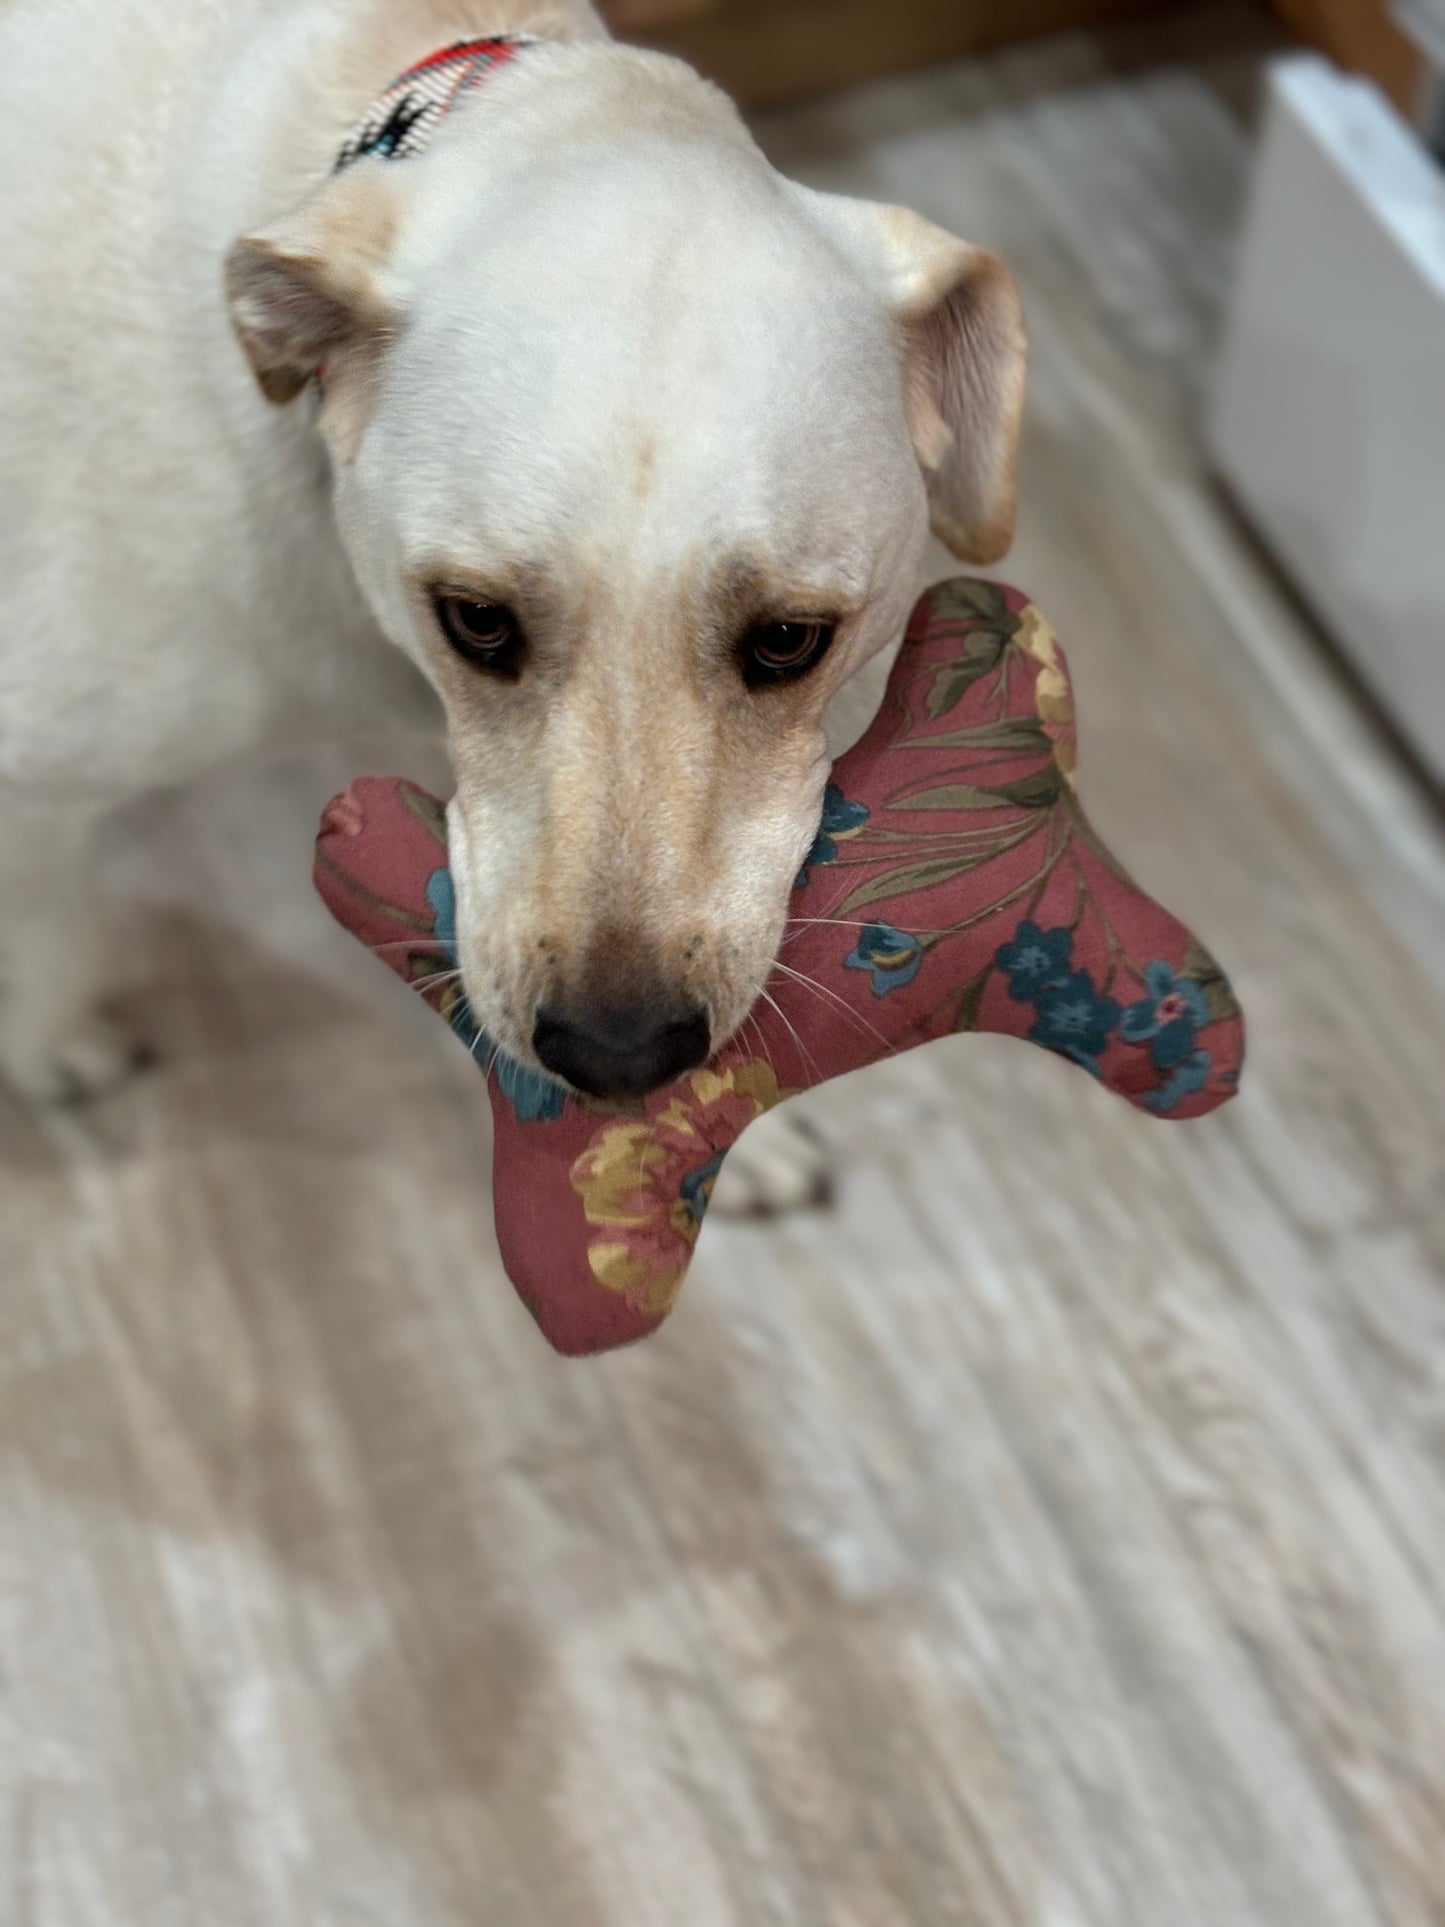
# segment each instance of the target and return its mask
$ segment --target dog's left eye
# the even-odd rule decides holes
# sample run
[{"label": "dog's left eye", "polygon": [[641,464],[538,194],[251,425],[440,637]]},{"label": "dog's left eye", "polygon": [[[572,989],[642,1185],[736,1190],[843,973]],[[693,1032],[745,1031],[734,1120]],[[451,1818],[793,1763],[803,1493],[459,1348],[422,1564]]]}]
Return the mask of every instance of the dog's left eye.
[{"label": "dog's left eye", "polygon": [[831,645],[836,625],[820,619],[763,623],[755,625],[744,639],[743,665],[744,679],[751,686],[763,686],[795,680],[813,668]]},{"label": "dog's left eye", "polygon": [[445,636],[457,653],[470,663],[500,674],[515,676],[522,645],[522,633],[517,619],[510,609],[501,604],[488,604],[437,591],[434,600],[438,620]]}]

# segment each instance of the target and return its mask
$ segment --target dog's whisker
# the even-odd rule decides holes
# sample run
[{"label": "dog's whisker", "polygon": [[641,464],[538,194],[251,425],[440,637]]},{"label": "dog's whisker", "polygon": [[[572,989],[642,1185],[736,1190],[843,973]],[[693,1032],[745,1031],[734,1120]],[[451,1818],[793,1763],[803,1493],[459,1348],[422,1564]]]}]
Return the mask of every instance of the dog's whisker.
[{"label": "dog's whisker", "polygon": [[885,1051],[890,1051],[893,1047],[889,1039],[850,1005],[834,990],[778,961],[774,966],[802,986],[826,998],[854,1023],[878,1041]]},{"label": "dog's whisker", "polygon": [[777,1076],[776,1064],[768,1047],[767,1040],[754,1010],[750,1011],[741,1028],[745,1030],[749,1025],[757,1039],[757,1048],[762,1058],[773,1072],[775,1080]]},{"label": "dog's whisker", "polygon": [[839,929],[852,932],[868,928],[869,920],[826,917],[809,918],[790,918],[785,921],[785,934],[780,948],[784,948],[801,937],[808,928],[819,926]]},{"label": "dog's whisker", "polygon": [[[803,1060],[815,1082],[822,1082],[823,1078],[815,1059],[804,1043],[795,1026],[773,996],[764,987],[760,994],[786,1026],[796,1045]],[[760,1038],[762,1033],[759,1025]]]},{"label": "dog's whisker", "polygon": [[469,1053],[475,1062],[479,1062],[477,1047],[485,1041],[491,1048],[484,1069],[484,1089],[489,1086],[493,1068],[500,1051],[500,1046],[492,1040],[481,1026],[477,1024],[468,999],[464,995],[462,1005],[468,1021],[472,1024],[474,1035],[469,1047]]},{"label": "dog's whisker", "polygon": [[828,925],[842,927],[867,927],[869,920],[828,917],[812,917],[806,918],[790,917],[785,920],[785,927],[812,925]]},{"label": "dog's whisker", "polygon": [[423,996],[435,991],[445,989],[460,979],[462,973],[458,971],[403,980],[409,989]]}]

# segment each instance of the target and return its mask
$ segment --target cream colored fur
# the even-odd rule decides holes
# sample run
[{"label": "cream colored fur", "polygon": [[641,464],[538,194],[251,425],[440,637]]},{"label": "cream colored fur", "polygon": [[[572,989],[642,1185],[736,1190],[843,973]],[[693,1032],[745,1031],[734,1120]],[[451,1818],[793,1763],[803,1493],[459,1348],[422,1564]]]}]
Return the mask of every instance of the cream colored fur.
[{"label": "cream colored fur", "polygon": [[[87,853],[94,828],[118,805],[289,736],[361,728],[377,717],[443,718],[458,786],[452,812],[463,968],[479,1020],[525,1060],[534,1010],[604,966],[644,964],[708,1005],[717,1043],[744,1017],[777,951],[789,886],[814,829],[827,763],[824,711],[846,678],[899,635],[930,520],[961,554],[990,560],[1008,543],[1023,357],[1017,298],[1001,267],[909,214],[815,195],[774,174],[726,100],[677,63],[613,46],[582,0],[186,0],[11,0],[0,18],[0,1071],[39,1096],[101,1088],[123,1068],[126,1051],[95,1010],[107,982]],[[329,171],[347,129],[400,69],[450,39],[513,29],[552,42],[491,79],[419,159]],[[456,659],[438,632],[427,591],[438,582],[517,607],[531,639],[523,676],[504,686]],[[759,696],[736,674],[736,632],[755,616],[838,615],[836,646],[809,680]],[[307,376],[327,362],[320,417]]]}]

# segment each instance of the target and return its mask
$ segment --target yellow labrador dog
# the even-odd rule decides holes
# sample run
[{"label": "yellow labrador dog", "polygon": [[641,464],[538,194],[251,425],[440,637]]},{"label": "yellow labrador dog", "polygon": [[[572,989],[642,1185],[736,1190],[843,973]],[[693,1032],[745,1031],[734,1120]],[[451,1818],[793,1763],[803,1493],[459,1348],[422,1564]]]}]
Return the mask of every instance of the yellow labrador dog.
[{"label": "yellow labrador dog", "polygon": [[[744,1019],[778,951],[789,890],[817,825],[828,758],[824,714],[842,683],[900,634],[930,522],[962,559],[989,562],[1008,545],[1025,346],[1016,289],[998,261],[903,210],[818,194],[775,173],[724,96],[676,61],[615,45],[582,0],[0,0],[0,1074],[41,1099],[104,1089],[127,1067],[128,1049],[95,1008],[107,985],[88,863],[95,828],[118,805],[304,729],[335,732],[438,697],[457,787],[451,813],[463,978],[478,1020],[508,1053],[584,1091],[637,1095],[699,1062]],[[408,122],[377,141],[392,80],[432,54],[481,36],[525,36],[415,142]]]}]

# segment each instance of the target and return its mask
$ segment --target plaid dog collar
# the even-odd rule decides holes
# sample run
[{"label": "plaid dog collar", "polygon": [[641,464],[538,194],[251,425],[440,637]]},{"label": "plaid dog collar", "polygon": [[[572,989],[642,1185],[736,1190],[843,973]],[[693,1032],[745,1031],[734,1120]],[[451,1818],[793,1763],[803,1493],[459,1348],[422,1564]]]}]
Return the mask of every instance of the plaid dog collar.
[{"label": "plaid dog collar", "polygon": [[397,160],[413,157],[426,150],[436,131],[462,97],[477,88],[495,68],[512,60],[525,45],[536,44],[537,36],[516,35],[492,37],[460,42],[435,52],[403,72],[371,106],[341,148],[334,168],[339,172],[367,155]]}]

